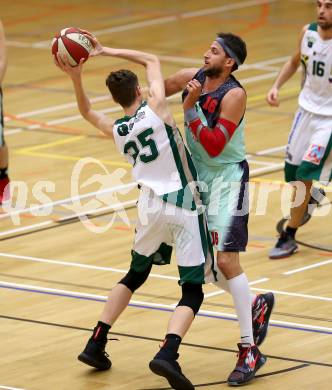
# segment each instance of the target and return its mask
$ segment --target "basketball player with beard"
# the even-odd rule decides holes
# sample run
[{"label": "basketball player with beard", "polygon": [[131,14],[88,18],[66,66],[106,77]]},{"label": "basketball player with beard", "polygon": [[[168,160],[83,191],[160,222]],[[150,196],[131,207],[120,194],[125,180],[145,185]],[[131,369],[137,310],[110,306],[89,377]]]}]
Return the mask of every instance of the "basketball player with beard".
[{"label": "basketball player with beard", "polygon": [[232,74],[245,61],[247,53],[245,41],[233,34],[219,33],[204,55],[204,66],[200,69],[184,69],[169,77],[165,82],[166,95],[168,96],[183,90],[183,102],[186,138],[200,180],[203,184],[202,193],[204,203],[207,207],[208,219],[208,226],[217,255],[218,273],[218,284],[232,295],[240,326],[241,339],[238,345],[239,351],[237,365],[228,378],[228,384],[234,386],[241,385],[253,379],[255,373],[265,362],[265,358],[256,347],[265,339],[270,315],[274,304],[274,297],[272,293],[257,295],[251,294],[247,278],[241,267],[239,253],[246,250],[248,238],[248,192],[249,170],[245,155],[244,132],[244,118],[247,97],[244,89]]}]

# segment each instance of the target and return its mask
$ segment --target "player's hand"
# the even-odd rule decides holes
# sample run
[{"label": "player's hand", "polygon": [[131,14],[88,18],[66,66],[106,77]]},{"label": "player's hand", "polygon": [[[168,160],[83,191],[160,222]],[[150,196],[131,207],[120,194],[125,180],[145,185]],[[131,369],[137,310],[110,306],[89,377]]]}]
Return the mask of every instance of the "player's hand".
[{"label": "player's hand", "polygon": [[55,65],[64,72],[68,74],[71,78],[80,77],[84,60],[83,57],[80,61],[78,65],[74,67],[70,65],[68,57],[66,55],[62,56],[58,53],[57,52],[56,56],[53,56]]},{"label": "player's hand", "polygon": [[202,91],[202,87],[201,83],[198,80],[194,79],[188,82],[186,88],[188,90],[188,94],[185,99],[183,105],[184,110],[186,110],[194,106],[200,96]]},{"label": "player's hand", "polygon": [[93,57],[95,56],[102,55],[103,53],[103,48],[99,41],[98,40],[95,35],[90,32],[89,31],[80,29],[80,30],[91,42],[94,48],[89,54],[89,57]]},{"label": "player's hand", "polygon": [[278,88],[274,87],[272,87],[268,93],[266,97],[266,99],[269,105],[276,107],[278,107],[280,103],[278,98],[279,92]]}]

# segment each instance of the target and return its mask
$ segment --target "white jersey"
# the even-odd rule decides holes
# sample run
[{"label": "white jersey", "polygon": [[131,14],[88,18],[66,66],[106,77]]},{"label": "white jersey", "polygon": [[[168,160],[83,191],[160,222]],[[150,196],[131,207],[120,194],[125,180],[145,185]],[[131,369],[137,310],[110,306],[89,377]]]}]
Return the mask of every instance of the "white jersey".
[{"label": "white jersey", "polygon": [[299,105],[307,111],[319,115],[328,116],[332,116],[332,39],[327,40],[323,40],[318,33],[318,27],[317,23],[312,23],[304,34],[301,45],[301,62],[304,67],[305,77],[303,88],[299,96]]},{"label": "white jersey", "polygon": [[[133,117],[126,116],[116,121],[113,130],[115,142],[118,149],[132,166],[132,174],[135,180],[142,186],[149,188],[157,195],[181,207],[192,208],[193,197],[191,193],[196,191],[195,185],[189,187],[187,183],[195,183],[197,179],[196,172],[190,156],[184,144],[179,130],[168,125],[150,108],[146,102],[143,102],[138,109]],[[184,189],[189,190],[190,197],[184,200]],[[190,207],[184,206],[184,202],[189,200]],[[196,203],[200,200],[195,196]],[[174,195],[166,198],[170,194]]]}]

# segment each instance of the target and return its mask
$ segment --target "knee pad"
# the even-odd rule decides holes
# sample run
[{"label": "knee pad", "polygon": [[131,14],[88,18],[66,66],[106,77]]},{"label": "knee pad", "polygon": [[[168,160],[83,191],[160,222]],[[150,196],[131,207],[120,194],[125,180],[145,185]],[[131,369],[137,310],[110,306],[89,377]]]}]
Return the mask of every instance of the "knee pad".
[{"label": "knee pad", "polygon": [[148,277],[152,267],[152,262],[145,271],[141,272],[138,272],[132,269],[130,269],[123,279],[120,280],[119,284],[122,284],[126,286],[133,294],[135,290],[136,290],[142,285],[143,285],[146,280]]},{"label": "knee pad", "polygon": [[202,289],[202,285],[200,284],[184,283],[182,286],[182,297],[177,306],[186,306],[190,307],[193,311],[195,316],[199,310],[204,298],[204,294]]}]

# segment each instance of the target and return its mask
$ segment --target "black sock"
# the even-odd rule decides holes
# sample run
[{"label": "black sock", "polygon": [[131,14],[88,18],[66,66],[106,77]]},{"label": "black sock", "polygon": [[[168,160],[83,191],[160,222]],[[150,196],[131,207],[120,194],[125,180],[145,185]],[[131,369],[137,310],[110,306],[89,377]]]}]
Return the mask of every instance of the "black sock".
[{"label": "black sock", "polygon": [[179,336],[175,334],[167,334],[165,338],[164,342],[161,348],[161,350],[167,350],[171,352],[176,354],[178,351],[182,338]]},{"label": "black sock", "polygon": [[95,341],[98,341],[107,342],[107,337],[109,329],[110,331],[111,326],[107,324],[100,321],[99,320],[95,328],[94,329],[93,334],[92,336]]},{"label": "black sock", "polygon": [[4,179],[8,177],[8,167],[4,167],[6,168],[0,168],[0,179]]},{"label": "black sock", "polygon": [[294,228],[287,226],[285,232],[286,232],[288,236],[292,237],[294,239],[295,237],[295,233],[296,235],[297,228]]}]

